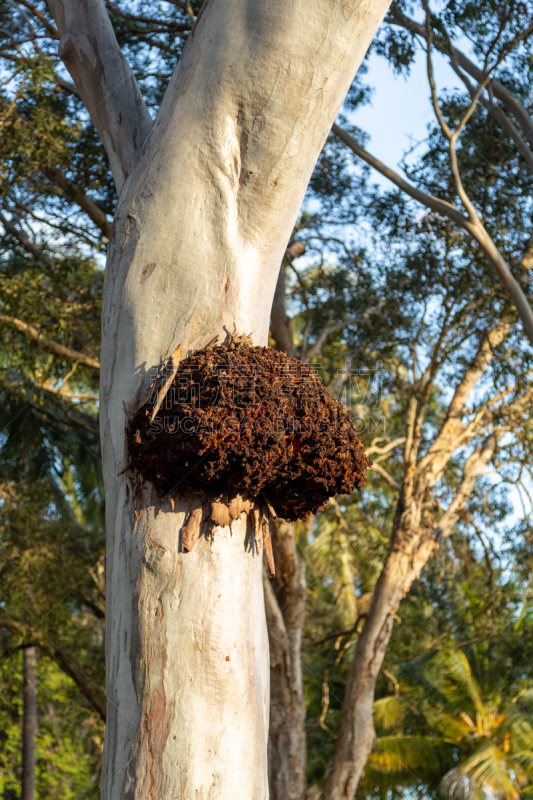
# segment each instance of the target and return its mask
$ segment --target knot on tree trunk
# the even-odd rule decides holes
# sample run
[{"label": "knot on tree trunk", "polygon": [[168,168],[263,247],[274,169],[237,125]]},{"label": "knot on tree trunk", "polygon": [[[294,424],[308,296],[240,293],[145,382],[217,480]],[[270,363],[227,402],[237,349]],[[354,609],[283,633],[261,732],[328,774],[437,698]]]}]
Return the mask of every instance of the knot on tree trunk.
[{"label": "knot on tree trunk", "polygon": [[175,491],[205,490],[223,495],[241,493],[253,499],[266,496],[271,513],[290,521],[316,514],[331,495],[349,493],[364,486],[366,470],[371,464],[347,411],[323,386],[311,366],[273,349],[250,346],[247,337],[231,337],[226,344],[193,352],[180,362],[178,348],[160,371],[149,389],[148,398],[129,420],[126,430],[130,468],[135,469],[153,485],[159,497]]}]

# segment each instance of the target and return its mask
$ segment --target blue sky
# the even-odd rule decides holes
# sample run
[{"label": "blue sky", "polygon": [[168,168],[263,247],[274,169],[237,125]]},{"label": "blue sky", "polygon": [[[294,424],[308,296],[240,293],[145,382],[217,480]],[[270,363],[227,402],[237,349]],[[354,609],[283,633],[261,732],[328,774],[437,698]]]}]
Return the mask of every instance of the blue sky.
[{"label": "blue sky", "polygon": [[[395,75],[385,58],[373,56],[369,63],[369,71],[365,78],[365,82],[374,88],[371,104],[365,106],[350,115],[353,122],[369,134],[371,139],[367,146],[368,150],[389,166],[397,169],[403,155],[415,142],[423,140],[427,136],[427,125],[434,122],[434,114],[430,103],[426,69],[426,59],[424,51],[418,50],[415,62],[408,77]],[[464,88],[444,57],[434,51],[433,56],[434,71],[438,90],[458,88]],[[389,183],[374,172],[373,178],[378,182],[384,184]]]}]

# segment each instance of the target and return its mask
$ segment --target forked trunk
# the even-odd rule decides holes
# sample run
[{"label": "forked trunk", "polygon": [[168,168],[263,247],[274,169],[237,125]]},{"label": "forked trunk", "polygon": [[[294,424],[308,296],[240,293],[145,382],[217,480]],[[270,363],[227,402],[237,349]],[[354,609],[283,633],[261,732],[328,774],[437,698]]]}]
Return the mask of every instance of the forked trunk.
[{"label": "forked trunk", "polygon": [[137,403],[159,361],[180,343],[183,355],[229,330],[252,335],[256,345],[267,342],[269,314],[280,264],[314,164],[356,70],[388,6],[388,0],[291,0],[212,0],[206,3],[188,40],[151,131],[120,196],[109,251],[104,293],[101,390],[101,418],[108,540],[106,561],[108,601],[106,651],[108,708],[102,792],[105,800],[208,800],[263,800],[267,799],[268,645],[262,594],[262,561],[249,542],[245,515],[228,527],[214,529],[212,541],[201,537],[192,552],[183,552],[179,533],[194,496],[161,500],[131,473],[118,475],[126,464],[124,429],[128,412]]}]

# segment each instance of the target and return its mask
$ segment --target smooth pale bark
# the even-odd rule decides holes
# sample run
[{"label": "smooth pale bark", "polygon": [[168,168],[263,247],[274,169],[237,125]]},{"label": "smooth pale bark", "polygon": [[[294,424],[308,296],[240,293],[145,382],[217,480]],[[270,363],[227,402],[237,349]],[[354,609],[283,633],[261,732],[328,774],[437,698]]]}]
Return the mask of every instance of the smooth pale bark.
[{"label": "smooth pale bark", "polygon": [[[139,134],[147,124],[134,80],[116,50],[98,0],[50,1],[62,37],[61,52],[109,152],[118,189],[122,188],[109,249],[104,292],[101,388],[101,423],[107,519],[107,622],[106,651],[108,717],[102,786],[104,800],[176,799],[263,800],[267,797],[268,647],[263,602],[261,557],[250,547],[245,516],[228,528],[215,529],[212,542],[202,537],[191,553],[181,552],[179,532],[194,497],[159,504],[148,486],[140,485],[131,474],[118,475],[126,461],[124,431],[127,413],[143,391],[159,361],[180,343],[184,354],[228,330],[251,334],[256,344],[266,344],[271,307],[279,266],[315,162],[351,81],[389,4],[388,0],[215,0],[205,4],[189,37],[154,124],[137,159]],[[103,86],[102,108],[92,103],[98,80]],[[119,110],[125,90],[127,116]]]},{"label": "smooth pale bark", "polygon": [[107,603],[108,629],[112,638],[107,644],[108,718],[103,796],[121,798],[191,798],[263,796],[268,716],[268,648],[263,610],[261,560],[250,547],[251,533],[245,517],[225,529],[218,529],[212,542],[202,537],[191,553],[180,552],[179,531],[191,502],[178,503],[172,512],[169,503],[156,509],[148,487],[139,499],[138,519],[130,516],[128,489],[119,497],[121,528],[108,574],[113,588]]},{"label": "smooth pale bark", "polygon": [[74,80],[76,91],[81,97],[106,149],[116,186],[119,194],[136,161],[139,152],[151,128],[152,120],[140,93],[136,79],[118,44],[104,3],[100,0],[47,0],[60,36],[59,55]]},{"label": "smooth pale bark", "polygon": [[305,800],[307,784],[306,709],[303,680],[301,652],[306,603],[305,561],[296,548],[296,525],[278,520],[274,525],[273,545],[276,567],[276,576],[272,581],[265,575],[265,603],[270,645],[270,681],[269,778],[270,800]]},{"label": "smooth pale bark", "polygon": [[28,646],[23,648],[23,725],[22,748],[22,787],[21,800],[34,800],[35,794],[35,770],[36,766],[35,745],[35,740],[37,729],[37,689],[36,666],[36,646]]}]

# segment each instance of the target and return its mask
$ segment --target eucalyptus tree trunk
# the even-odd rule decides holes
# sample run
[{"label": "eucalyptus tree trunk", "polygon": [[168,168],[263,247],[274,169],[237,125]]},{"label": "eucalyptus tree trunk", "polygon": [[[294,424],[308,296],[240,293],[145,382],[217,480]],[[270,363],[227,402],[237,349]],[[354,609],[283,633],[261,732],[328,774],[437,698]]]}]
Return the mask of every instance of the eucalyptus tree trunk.
[{"label": "eucalyptus tree trunk", "polygon": [[36,666],[36,646],[28,646],[23,648],[23,725],[22,748],[22,787],[21,800],[34,800],[35,794],[35,778],[36,768],[35,741],[37,730],[37,689]]},{"label": "eucalyptus tree trunk", "polygon": [[286,264],[287,250],[278,275],[271,312],[271,331],[276,349],[284,352],[291,357],[295,357],[295,352],[291,322],[286,310]]},{"label": "eucalyptus tree trunk", "polygon": [[180,531],[194,498],[159,501],[151,487],[121,472],[126,462],[124,427],[161,359],[181,344],[182,355],[229,331],[252,335],[255,344],[266,344],[270,310],[281,260],[319,152],[357,69],[388,6],[389,0],[213,0],[205,4],[189,37],[148,137],[146,115],[131,71],[118,51],[102,1],[94,0],[48,0],[61,35],[60,51],[106,147],[120,192],[106,269],[102,329],[101,426],[107,521],[107,605],[106,660],[108,707],[102,790],[104,800],[208,800],[263,800],[268,797],[267,766],[269,668],[262,581],[262,558],[245,546],[248,522],[245,516],[199,541],[191,553],[180,548]]}]

